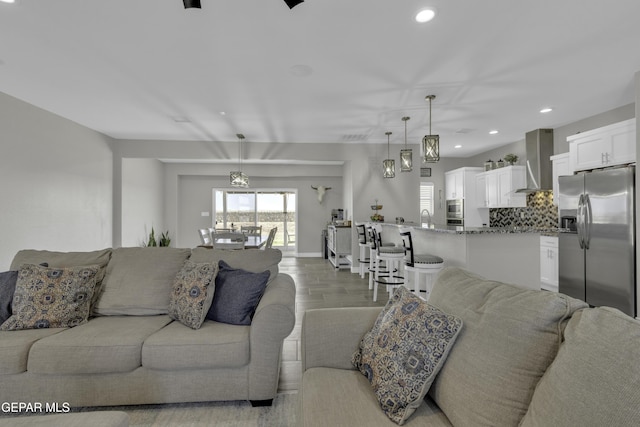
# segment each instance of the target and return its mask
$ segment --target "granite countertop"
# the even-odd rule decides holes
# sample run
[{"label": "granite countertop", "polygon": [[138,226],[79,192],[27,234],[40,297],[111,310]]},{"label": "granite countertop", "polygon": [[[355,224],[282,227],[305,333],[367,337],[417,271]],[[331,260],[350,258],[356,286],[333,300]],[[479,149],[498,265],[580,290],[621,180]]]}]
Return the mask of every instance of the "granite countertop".
[{"label": "granite countertop", "polygon": [[512,234],[537,233],[547,236],[557,236],[561,229],[554,227],[472,227],[456,226],[438,225],[437,225],[413,227],[418,230],[422,230],[432,232],[454,234]]}]

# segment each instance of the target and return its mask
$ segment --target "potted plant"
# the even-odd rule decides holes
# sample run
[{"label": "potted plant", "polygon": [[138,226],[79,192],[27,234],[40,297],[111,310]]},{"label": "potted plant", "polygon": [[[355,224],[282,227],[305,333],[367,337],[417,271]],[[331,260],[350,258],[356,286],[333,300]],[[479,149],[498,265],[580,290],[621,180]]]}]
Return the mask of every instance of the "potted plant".
[{"label": "potted plant", "polygon": [[161,234],[158,240],[156,240],[154,228],[153,227],[149,235],[148,241],[143,245],[149,247],[158,247],[156,246],[165,247],[169,247],[171,240],[169,237],[169,232],[167,231]]},{"label": "potted plant", "polygon": [[518,156],[514,154],[510,153],[504,156],[504,161],[505,161],[507,165],[512,165],[516,164],[518,160]]}]

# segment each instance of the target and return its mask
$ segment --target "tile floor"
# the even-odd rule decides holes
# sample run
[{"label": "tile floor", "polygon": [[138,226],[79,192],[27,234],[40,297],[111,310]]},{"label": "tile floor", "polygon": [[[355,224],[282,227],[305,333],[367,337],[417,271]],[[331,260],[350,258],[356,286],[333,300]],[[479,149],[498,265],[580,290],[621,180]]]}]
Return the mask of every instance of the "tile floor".
[{"label": "tile floor", "polygon": [[326,260],[321,258],[304,258],[284,257],[279,266],[280,271],[292,276],[296,284],[296,324],[290,336],[285,339],[283,347],[283,359],[280,376],[279,391],[291,391],[298,390],[301,377],[300,336],[302,318],[305,310],[319,308],[344,307],[384,306],[388,299],[388,295],[381,285],[378,292],[378,301],[373,303],[373,290],[368,290],[368,278],[363,279],[357,274],[345,269],[337,270]]}]

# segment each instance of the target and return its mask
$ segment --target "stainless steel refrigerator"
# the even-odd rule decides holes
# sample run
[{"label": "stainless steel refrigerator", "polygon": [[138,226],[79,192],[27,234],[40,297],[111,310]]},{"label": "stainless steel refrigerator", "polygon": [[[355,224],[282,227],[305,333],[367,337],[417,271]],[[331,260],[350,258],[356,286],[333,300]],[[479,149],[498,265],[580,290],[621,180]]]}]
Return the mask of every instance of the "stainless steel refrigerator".
[{"label": "stainless steel refrigerator", "polygon": [[631,316],[636,316],[635,275],[635,166],[585,172],[559,178],[559,226],[571,231],[559,233],[559,291],[568,295],[585,301],[592,306],[612,306]]}]

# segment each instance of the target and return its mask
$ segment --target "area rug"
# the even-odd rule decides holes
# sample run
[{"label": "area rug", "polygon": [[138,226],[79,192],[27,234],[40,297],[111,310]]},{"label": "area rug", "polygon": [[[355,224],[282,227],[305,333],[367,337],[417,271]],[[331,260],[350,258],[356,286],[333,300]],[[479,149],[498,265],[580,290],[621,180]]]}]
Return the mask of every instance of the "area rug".
[{"label": "area rug", "polygon": [[[250,403],[246,401],[189,403],[177,404],[127,406],[100,408],[106,410],[119,410],[127,413],[130,418],[130,427],[202,427],[206,426],[227,427],[293,427],[296,423],[297,392],[290,393],[279,393],[275,398],[272,407],[252,407]],[[92,409],[88,408],[80,411],[88,411]]]}]

